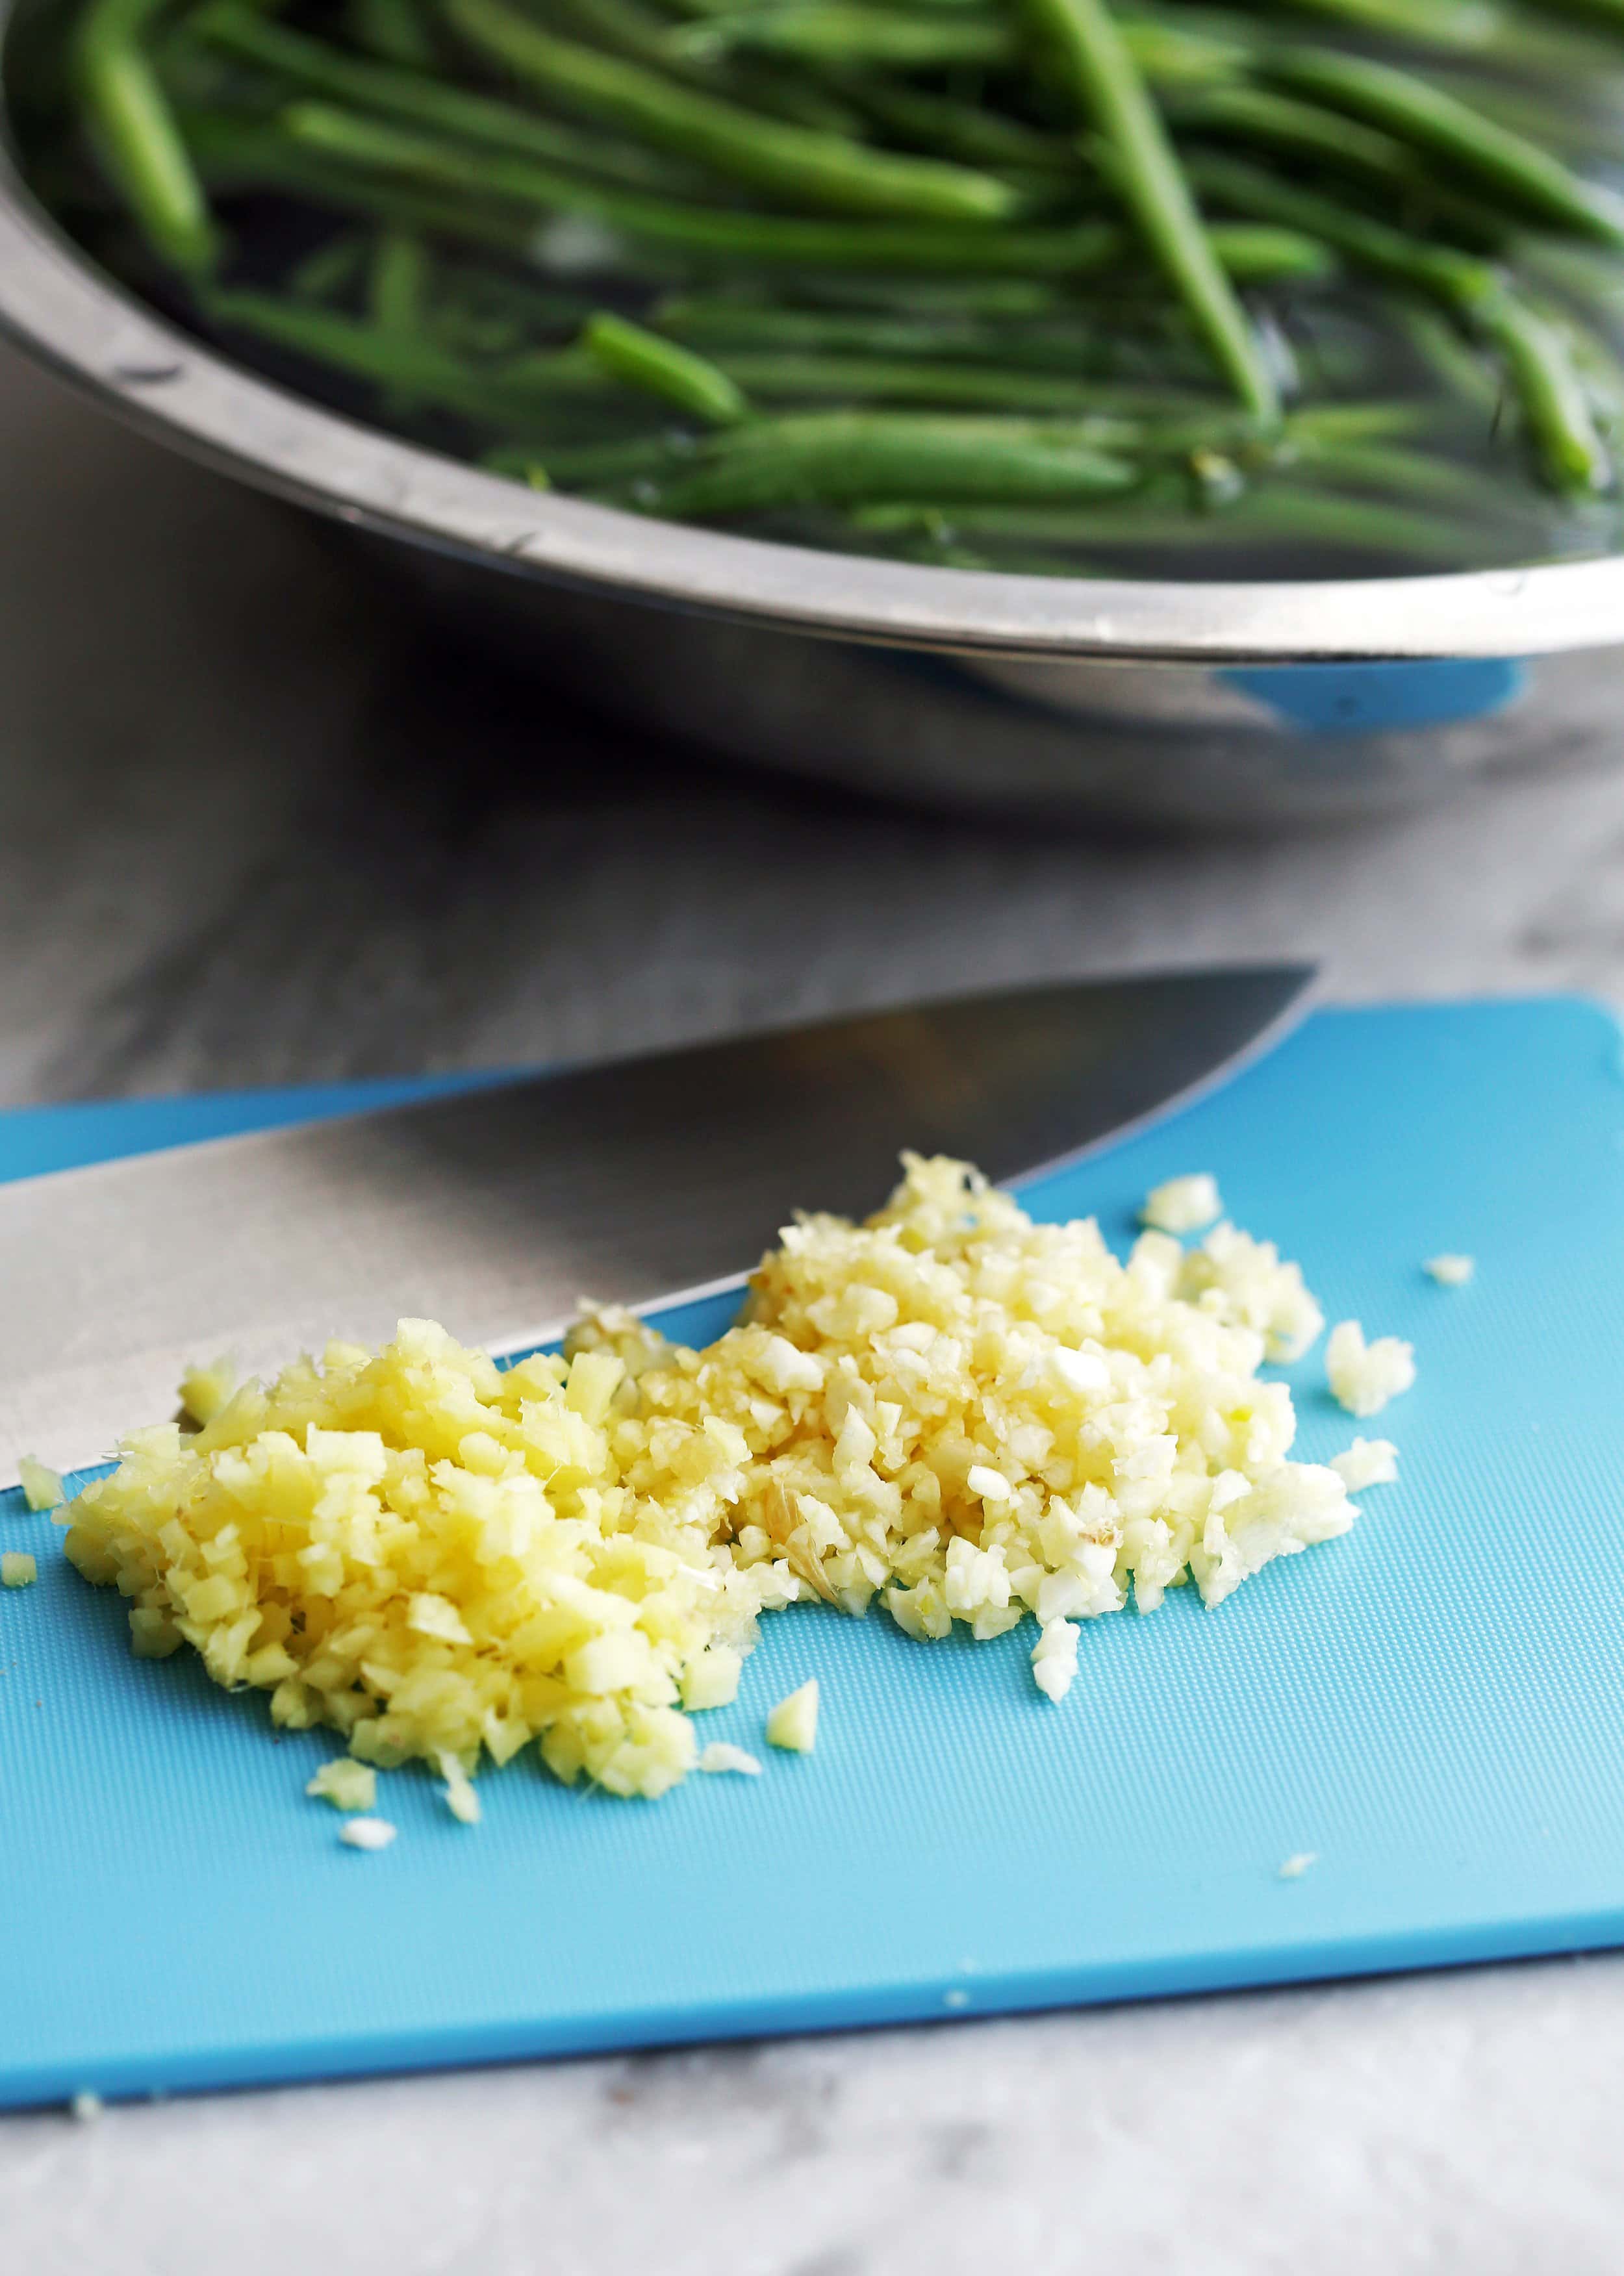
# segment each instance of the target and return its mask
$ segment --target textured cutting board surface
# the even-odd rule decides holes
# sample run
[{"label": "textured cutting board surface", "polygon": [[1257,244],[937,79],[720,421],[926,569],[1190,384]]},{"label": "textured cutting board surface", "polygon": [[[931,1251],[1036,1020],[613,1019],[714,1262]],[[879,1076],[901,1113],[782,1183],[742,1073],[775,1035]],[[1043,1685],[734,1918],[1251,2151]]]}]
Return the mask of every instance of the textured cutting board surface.
[{"label": "textured cutting board surface", "polygon": [[[301,1792],[330,1741],[272,1734],[262,1699],[216,1689],[188,1655],[152,1665],[128,1657],[121,1600],[78,1579],[49,1520],[0,1503],[0,1544],[37,1552],[40,1582],[0,1597],[0,2101],[130,2093],[1014,2008],[1624,1943],[1624,1078],[1613,1021],[1584,1003],[1545,1002],[1322,1013],[1225,1091],[1029,1191],[1035,1215],[1095,1213],[1119,1246],[1149,1185],[1185,1170],[1214,1169],[1233,1218],[1299,1259],[1328,1313],[1415,1340],[1421,1379],[1375,1423],[1355,1425],[1326,1399],[1318,1352],[1298,1368],[1301,1453],[1324,1459],[1362,1429],[1400,1444],[1400,1482],[1368,1493],[1350,1536],[1270,1567],[1212,1613],[1184,1589],[1150,1618],[1127,1612],[1085,1627],[1075,1687],[1057,1709],[1029,1681],[1029,1630],[986,1643],[914,1644],[878,1614],[854,1623],[810,1606],[769,1618],[735,1703],[700,1724],[766,1756],[762,1779],[698,1778],[654,1806],[559,1789],[524,1761],[482,1778],[483,1825],[458,1826],[427,1773],[380,1781],[400,1839],[378,1855],[340,1847],[338,1816]],[[0,1175],[372,1102],[381,1086],[0,1117]],[[766,1707],[812,1673],[825,1696],[817,1753],[775,1756],[761,1744]],[[1446,1248],[1477,1256],[1470,1287],[1438,1289],[1419,1267]],[[713,1301],[673,1316],[678,1333],[714,1333],[727,1313]],[[1318,1861],[1294,1880],[1278,1868],[1302,1851]]]}]

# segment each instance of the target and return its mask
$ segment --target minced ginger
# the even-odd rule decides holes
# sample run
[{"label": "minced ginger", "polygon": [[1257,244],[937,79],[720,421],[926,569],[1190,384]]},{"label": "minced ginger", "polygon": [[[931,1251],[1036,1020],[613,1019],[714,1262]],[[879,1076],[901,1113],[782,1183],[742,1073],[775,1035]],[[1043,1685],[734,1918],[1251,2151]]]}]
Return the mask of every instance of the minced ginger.
[{"label": "minced ginger", "polygon": [[220,1684],[264,1688],[277,1724],[340,1731],[355,1758],[386,1766],[422,1756],[449,1781],[535,1741],[551,1771],[624,1794],[659,1794],[696,1764],[692,1711],[729,1702],[762,1612],[809,1599],[858,1615],[877,1600],[911,1637],[995,1636],[1036,1616],[1035,1680],[1059,1700],[1076,1669],[1078,1621],[1135,1604],[1147,1612],[1188,1577],[1213,1605],[1271,1559],[1343,1533],[1357,1514],[1336,1470],[1287,1460],[1296,1422],[1287,1386],[1257,1379],[1264,1359],[1298,1356],[1324,1323],[1295,1267],[1226,1224],[1192,1250],[1152,1231],[1119,1263],[1092,1221],[1043,1226],[963,1164],[906,1157],[903,1185],[865,1225],[821,1215],[797,1220],[753,1276],[740,1324],[702,1352],[673,1346],[624,1310],[588,1316],[558,1355],[535,1355],[505,1370],[429,1322],[406,1321],[381,1352],[341,1344],[232,1392],[194,1435],[166,1423],[125,1440],[118,1466],[64,1511],[69,1557],[86,1578],[126,1593],[135,1652],[156,1658],[191,1643]]}]

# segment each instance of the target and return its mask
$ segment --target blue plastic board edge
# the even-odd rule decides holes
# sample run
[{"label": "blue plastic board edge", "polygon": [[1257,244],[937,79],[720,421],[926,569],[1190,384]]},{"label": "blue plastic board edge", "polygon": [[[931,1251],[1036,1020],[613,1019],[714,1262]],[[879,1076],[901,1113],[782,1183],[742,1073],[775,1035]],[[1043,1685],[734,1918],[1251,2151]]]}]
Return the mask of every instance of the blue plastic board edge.
[{"label": "blue plastic board edge", "polygon": [[1613,1950],[1624,1944],[1624,1917],[1613,1910],[1583,1918],[1558,1914],[1510,1929],[1481,1924],[1443,1938],[1422,1957],[1406,1934],[1226,1950],[1202,1959],[1078,1972],[1069,1969],[998,1977],[996,1983],[948,1982],[940,1977],[878,1991],[665,2008],[656,2029],[641,2009],[550,2029],[534,2022],[302,2040],[300,2044],[239,2042],[218,2052],[191,2048],[156,2065],[146,2059],[70,2065],[8,2066],[0,2072],[0,2111],[54,2105],[91,2090],[103,2102],[156,2100],[169,2096],[606,2055],[659,2048],[957,2022],[1432,1970]]}]

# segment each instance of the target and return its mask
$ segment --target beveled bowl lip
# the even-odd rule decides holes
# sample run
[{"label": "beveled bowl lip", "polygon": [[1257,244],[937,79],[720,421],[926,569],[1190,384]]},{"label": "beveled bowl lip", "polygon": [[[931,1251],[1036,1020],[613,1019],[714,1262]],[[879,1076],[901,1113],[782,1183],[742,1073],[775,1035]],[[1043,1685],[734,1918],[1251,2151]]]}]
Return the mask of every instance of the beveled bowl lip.
[{"label": "beveled bowl lip", "polygon": [[57,228],[5,156],[0,154],[0,330],[126,421],[249,483],[345,522],[512,574],[808,634],[969,655],[1214,664],[1518,657],[1624,643],[1624,557],[1400,578],[1262,583],[1072,580],[938,568],[812,550],[713,532],[527,489],[353,421],[259,378],[165,322],[107,277]]}]

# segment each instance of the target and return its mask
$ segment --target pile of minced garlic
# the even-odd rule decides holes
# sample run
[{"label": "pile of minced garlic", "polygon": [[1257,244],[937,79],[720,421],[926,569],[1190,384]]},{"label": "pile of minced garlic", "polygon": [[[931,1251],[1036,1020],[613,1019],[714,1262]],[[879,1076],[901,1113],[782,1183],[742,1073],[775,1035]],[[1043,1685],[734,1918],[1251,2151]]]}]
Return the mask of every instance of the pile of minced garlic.
[{"label": "pile of minced garlic", "polygon": [[[189,1643],[220,1684],[263,1688],[279,1725],[335,1727],[361,1763],[389,1766],[421,1756],[465,1781],[485,1751],[503,1764],[534,1740],[552,1772],[623,1794],[659,1794],[700,1759],[689,1712],[731,1701],[761,1612],[810,1598],[856,1615],[877,1601],[912,1637],[995,1636],[1036,1616],[1035,1680],[1058,1701],[1075,1673],[1079,1620],[1135,1605],[1148,1612],[1188,1576],[1213,1605],[1271,1559],[1345,1532],[1356,1514],[1339,1469],[1289,1460],[1296,1419],[1286,1385],[1258,1379],[1263,1362],[1299,1357],[1324,1324],[1295,1265],[1226,1223],[1192,1248],[1154,1228],[1119,1263],[1092,1221],[1043,1225],[960,1163],[911,1157],[892,1200],[864,1225],[823,1215],[799,1219],[753,1276],[742,1322],[702,1352],[672,1346],[628,1312],[590,1315],[565,1347],[503,1370],[429,1322],[406,1321],[381,1352],[337,1343],[263,1386],[194,1378],[194,1434],[167,1423],[125,1441],[118,1467],[65,1509],[68,1555],[86,1578],[125,1591],[136,1653],[160,1658]],[[1361,1483],[1392,1475],[1385,1445],[1349,1466]]]}]

